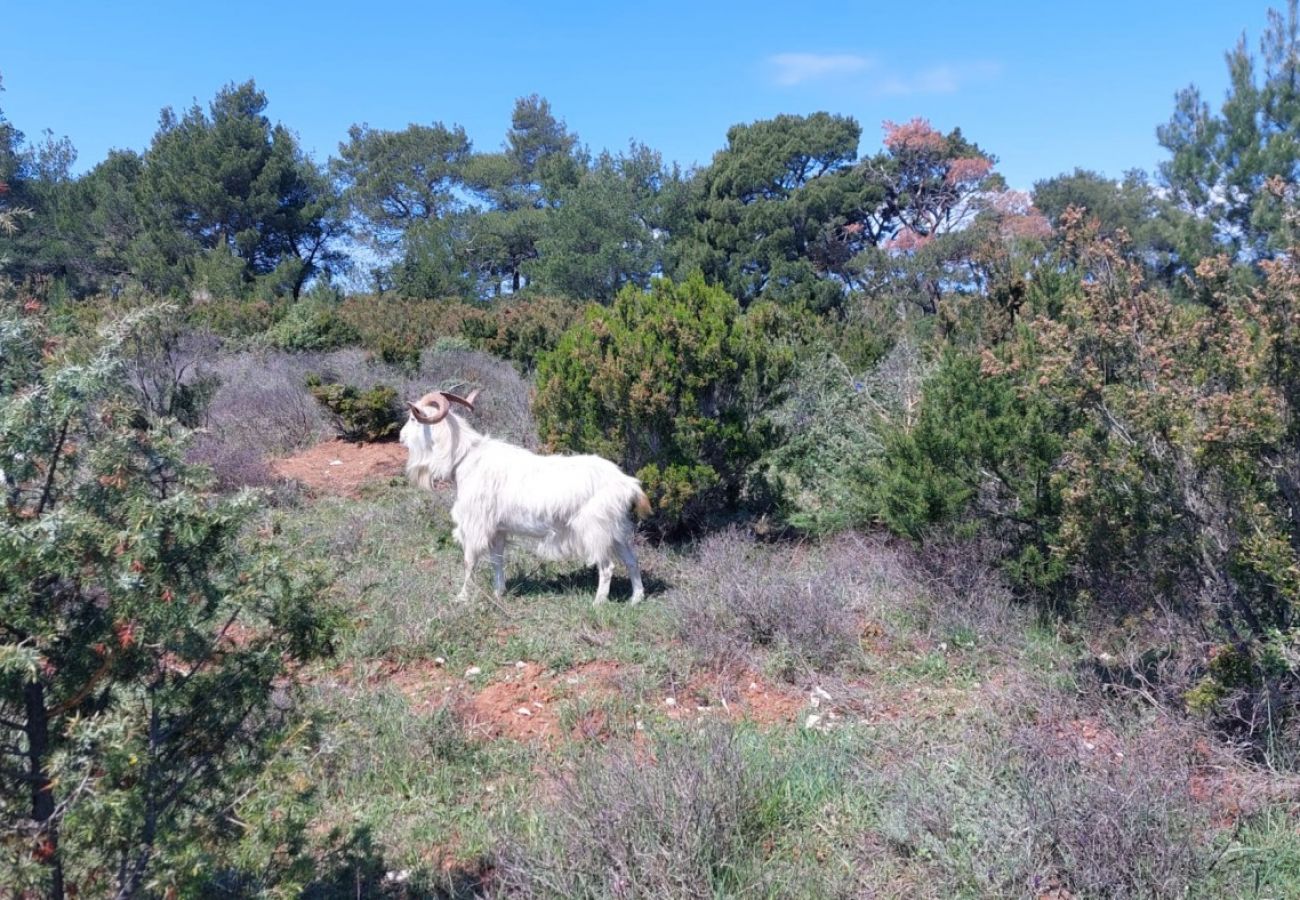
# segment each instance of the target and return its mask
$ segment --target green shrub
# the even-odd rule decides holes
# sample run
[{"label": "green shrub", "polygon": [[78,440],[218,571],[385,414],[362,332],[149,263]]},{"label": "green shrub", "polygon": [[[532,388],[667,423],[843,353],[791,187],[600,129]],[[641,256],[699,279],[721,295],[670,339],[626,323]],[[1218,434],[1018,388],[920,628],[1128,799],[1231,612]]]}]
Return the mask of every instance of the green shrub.
[{"label": "green shrub", "polygon": [[461,332],[474,347],[511,361],[525,372],[535,369],[540,356],[556,347],[561,337],[580,317],[583,307],[561,299],[549,297],[538,297],[510,302],[503,302],[463,318],[460,327]]},{"label": "green shrub", "polygon": [[40,314],[0,296],[0,457],[6,467],[0,519],[0,711],[6,734],[0,754],[0,881],[17,896],[121,896],[163,895],[237,840],[230,812],[287,737],[297,717],[271,703],[273,692],[293,693],[291,673],[326,651],[335,621],[321,578],[268,536],[264,498],[250,492],[214,498],[202,473],[183,462],[187,436],[171,419],[151,424],[138,415],[138,398],[127,389],[131,337],[159,319],[158,310],[135,311],[94,339],[58,345]]},{"label": "green shrub", "polygon": [[363,390],[351,385],[324,382],[317,374],[307,378],[307,386],[311,394],[328,412],[339,435],[347,440],[358,442],[376,442],[392,436],[400,428],[397,391],[388,385],[379,385]]},{"label": "green shrub", "polygon": [[208,330],[221,335],[238,338],[250,338],[260,336],[275,325],[285,313],[285,306],[258,299],[215,299],[195,300],[187,312],[187,318],[195,327]]},{"label": "green shrub", "polygon": [[754,464],[776,442],[775,430],[763,413],[776,402],[794,361],[791,316],[762,303],[745,313],[723,289],[708,285],[698,273],[680,284],[661,278],[647,291],[626,287],[610,308],[594,307],[539,361],[536,412],[542,437],[556,449],[593,452],[614,460],[641,478],[656,510],[656,527],[667,533],[702,525],[710,514],[734,511],[755,492]]},{"label": "green shrub", "polygon": [[271,344],[282,349],[293,351],[320,351],[329,350],[357,343],[361,339],[355,328],[339,315],[337,303],[312,297],[304,299],[292,305],[284,316],[267,334]]},{"label": "green shrub", "polygon": [[460,320],[474,308],[455,300],[415,300],[384,296],[359,295],[347,298],[339,307],[339,317],[357,334],[360,345],[387,364],[410,368],[418,364],[422,351],[432,347],[440,338],[460,335]]},{"label": "green shrub", "polygon": [[1021,394],[1012,378],[983,374],[978,357],[950,350],[926,383],[915,424],[898,426],[884,433],[884,452],[873,479],[879,517],[894,531],[917,539],[936,523],[949,522],[975,513],[1013,541],[1026,580],[1050,582],[1060,575],[1059,567],[1041,563],[1047,544],[1055,534],[1061,487],[1050,478],[1061,451],[1062,413],[1039,399]]},{"label": "green shrub", "polygon": [[772,415],[783,431],[784,441],[764,459],[770,478],[781,486],[784,518],[792,527],[819,535],[868,525],[878,520],[875,468],[883,451],[882,433],[906,423],[914,396],[919,392],[927,364],[908,341],[895,345],[883,360],[874,361],[869,370],[850,369],[848,360],[831,348],[838,345],[820,339],[805,352],[790,383],[789,397]]}]

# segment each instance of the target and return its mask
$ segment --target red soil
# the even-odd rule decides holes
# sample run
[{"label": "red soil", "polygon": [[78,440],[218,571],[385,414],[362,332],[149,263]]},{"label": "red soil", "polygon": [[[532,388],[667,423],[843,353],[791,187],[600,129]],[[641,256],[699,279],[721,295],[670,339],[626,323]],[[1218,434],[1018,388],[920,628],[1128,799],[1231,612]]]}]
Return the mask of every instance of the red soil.
[{"label": "red soil", "polygon": [[[347,663],[335,672],[340,681],[363,681],[369,686],[387,685],[401,692],[415,711],[428,714],[451,706],[461,718],[469,735],[484,740],[503,738],[525,742],[540,741],[549,743],[560,737],[559,703],[577,697],[586,698],[616,696],[621,667],[612,661],[590,662],[562,672],[549,671],[534,661],[470,675],[451,671],[443,664],[428,660],[401,662],[385,660],[374,667],[366,666],[364,673]],[[581,717],[574,734],[589,740],[600,735],[590,734],[589,717]]]},{"label": "red soil", "polygon": [[319,444],[292,456],[270,461],[270,469],[279,477],[300,482],[312,493],[356,496],[360,486],[368,482],[400,476],[404,470],[408,451],[400,444],[395,442],[356,444],[336,439]]}]

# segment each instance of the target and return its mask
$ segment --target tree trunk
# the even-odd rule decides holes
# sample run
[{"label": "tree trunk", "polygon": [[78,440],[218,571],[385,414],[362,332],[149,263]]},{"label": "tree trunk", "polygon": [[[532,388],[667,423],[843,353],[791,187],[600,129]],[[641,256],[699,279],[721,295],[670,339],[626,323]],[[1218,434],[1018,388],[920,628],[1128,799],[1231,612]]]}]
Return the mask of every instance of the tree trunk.
[{"label": "tree trunk", "polygon": [[32,819],[41,827],[38,836],[40,856],[50,872],[49,897],[53,900],[63,900],[65,893],[57,822],[54,817],[56,807],[51,783],[46,768],[50,752],[49,715],[45,702],[45,687],[38,681],[27,682],[24,689],[31,797]]}]

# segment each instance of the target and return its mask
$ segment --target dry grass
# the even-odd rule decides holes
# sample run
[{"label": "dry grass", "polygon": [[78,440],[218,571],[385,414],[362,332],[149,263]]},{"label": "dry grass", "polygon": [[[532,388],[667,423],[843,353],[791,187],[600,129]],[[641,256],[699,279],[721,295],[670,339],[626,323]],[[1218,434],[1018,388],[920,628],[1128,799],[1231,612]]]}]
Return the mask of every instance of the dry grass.
[{"label": "dry grass", "polygon": [[596,759],[580,759],[562,774],[532,836],[507,846],[500,855],[497,868],[499,896],[529,898],[624,897],[706,898],[743,895],[748,886],[738,881],[761,833],[761,776],[743,759],[731,730],[716,728],[674,740],[659,740],[651,746],[626,744]]},{"label": "dry grass", "polygon": [[816,564],[802,547],[765,548],[740,532],[731,529],[706,538],[698,545],[691,564],[670,599],[681,640],[690,647],[698,661],[713,668],[753,665],[756,650],[782,655],[794,667],[829,670],[859,654],[860,625],[856,585],[838,578],[834,568]]}]

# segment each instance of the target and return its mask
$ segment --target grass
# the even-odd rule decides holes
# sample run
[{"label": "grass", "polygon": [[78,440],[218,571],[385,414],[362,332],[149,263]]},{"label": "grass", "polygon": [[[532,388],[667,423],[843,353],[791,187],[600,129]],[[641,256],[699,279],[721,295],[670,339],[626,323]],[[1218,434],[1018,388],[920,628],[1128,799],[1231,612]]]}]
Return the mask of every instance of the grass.
[{"label": "grass", "polygon": [[[311,721],[237,812],[248,830],[238,858],[222,873],[228,896],[816,897],[1285,896],[1300,894],[1300,847],[1290,795],[1265,774],[1216,758],[1242,779],[1270,787],[1226,817],[1211,792],[1189,790],[1211,765],[1188,751],[1206,739],[1192,724],[1107,698],[1086,675],[1085,650],[1025,614],[971,548],[951,547],[931,558],[879,538],[851,535],[814,545],[759,544],[735,532],[681,549],[640,548],[652,592],[643,605],[590,606],[595,579],[579,567],[539,563],[523,550],[511,551],[507,598],[490,599],[486,566],[477,577],[485,590],[467,605],[453,602],[463,572],[443,497],[423,495],[397,481],[373,485],[358,499],[306,498],[277,509],[279,542],[334,569],[336,598],[350,613],[334,659],[304,675],[301,704]],[[754,686],[786,703],[764,719],[746,700]],[[511,726],[546,720],[548,731],[520,738]],[[520,715],[536,685],[543,711]]]}]

